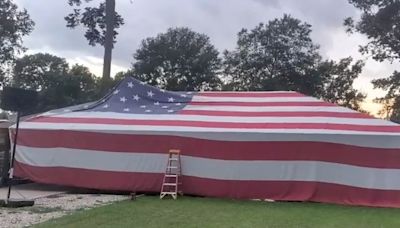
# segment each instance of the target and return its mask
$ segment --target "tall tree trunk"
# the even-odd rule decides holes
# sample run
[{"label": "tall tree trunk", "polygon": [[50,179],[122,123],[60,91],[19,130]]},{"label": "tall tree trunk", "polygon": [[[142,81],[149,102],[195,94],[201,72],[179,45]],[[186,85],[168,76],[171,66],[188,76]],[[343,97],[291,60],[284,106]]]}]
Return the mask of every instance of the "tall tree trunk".
[{"label": "tall tree trunk", "polygon": [[106,0],[106,30],[104,47],[105,49],[104,55],[103,70],[103,80],[107,80],[110,79],[111,64],[112,56],[113,42],[114,34],[115,4],[115,0]]}]

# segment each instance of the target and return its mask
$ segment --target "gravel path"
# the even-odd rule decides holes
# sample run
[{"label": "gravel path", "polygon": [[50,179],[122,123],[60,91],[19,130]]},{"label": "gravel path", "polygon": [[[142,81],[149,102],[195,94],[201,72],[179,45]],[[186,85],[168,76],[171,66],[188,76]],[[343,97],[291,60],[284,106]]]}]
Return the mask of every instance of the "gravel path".
[{"label": "gravel path", "polygon": [[68,214],[77,210],[84,210],[99,206],[106,205],[116,201],[128,199],[128,196],[119,195],[93,194],[60,194],[36,199],[34,207],[14,208],[0,208],[0,228],[24,227],[39,223]]}]

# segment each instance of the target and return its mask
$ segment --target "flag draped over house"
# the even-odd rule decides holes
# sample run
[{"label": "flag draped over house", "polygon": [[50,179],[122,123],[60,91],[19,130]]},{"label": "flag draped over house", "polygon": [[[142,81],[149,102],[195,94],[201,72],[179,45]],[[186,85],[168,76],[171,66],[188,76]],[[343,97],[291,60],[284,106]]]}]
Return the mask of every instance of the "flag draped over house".
[{"label": "flag draped over house", "polygon": [[183,193],[219,197],[329,202],[359,205],[400,207],[400,126],[396,124],[294,92],[170,92],[147,85],[132,78],[126,78],[109,94],[99,101],[44,113],[22,122],[16,157],[16,175],[28,178],[38,182],[108,190],[160,192],[169,149],[181,149],[182,155]]}]

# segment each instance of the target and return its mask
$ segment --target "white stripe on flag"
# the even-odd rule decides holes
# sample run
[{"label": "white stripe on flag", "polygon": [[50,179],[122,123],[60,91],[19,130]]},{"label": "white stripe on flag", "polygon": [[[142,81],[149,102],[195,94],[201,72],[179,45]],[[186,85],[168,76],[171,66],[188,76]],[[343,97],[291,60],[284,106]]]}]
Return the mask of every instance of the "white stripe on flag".
[{"label": "white stripe on flag", "polygon": [[[197,94],[197,95],[208,94],[231,94],[233,93],[237,95],[255,94],[298,94],[298,92],[294,91],[203,91],[198,93]],[[182,91],[181,91],[179,92],[186,93]]]},{"label": "white stripe on flag", "polygon": [[65,113],[53,116],[55,117],[72,118],[90,118],[94,119],[96,118],[113,119],[136,120],[162,120],[185,121],[193,121],[216,122],[248,123],[320,123],[343,124],[363,125],[386,126],[397,126],[398,124],[392,122],[379,119],[365,118],[366,119],[358,118],[346,118],[324,117],[249,117],[217,116],[191,115],[177,115],[169,114],[171,115],[159,114],[130,114],[106,112],[74,112],[70,113]]},{"label": "white stripe on flag", "polygon": [[231,105],[227,106],[222,106],[196,105],[192,105],[188,104],[190,105],[185,106],[183,110],[193,110],[216,111],[225,111],[248,112],[327,112],[350,113],[358,113],[355,111],[347,108],[334,106],[330,107],[316,106],[269,106],[271,107],[265,106],[260,106],[256,107],[248,106],[235,106]]},{"label": "white stripe on flag", "polygon": [[192,101],[195,102],[320,102],[322,101],[312,97],[222,97],[224,96],[218,97],[202,96],[200,95],[202,94],[193,96]]},{"label": "white stripe on flag", "polygon": [[[182,156],[183,168],[183,175],[214,179],[225,180],[286,181],[306,181],[330,183],[338,184],[371,189],[394,190],[400,190],[400,182],[397,180],[400,175],[400,169],[394,169],[372,168],[326,162],[314,161],[273,161],[265,160],[259,161],[225,160],[203,158],[188,156]],[[123,172],[160,173],[164,173],[166,157],[166,154],[161,154],[114,152],[95,151],[61,148],[34,148],[21,146],[17,146],[17,151],[16,158],[19,162],[33,166],[40,167],[61,167]]]},{"label": "white stripe on flag", "polygon": [[135,135],[135,131],[153,131],[154,135],[157,132],[206,132],[233,133],[275,133],[298,134],[343,134],[352,135],[350,134],[359,135],[395,135],[400,136],[400,132],[390,132],[368,131],[342,130],[320,129],[301,129],[297,128],[293,129],[272,129],[244,128],[223,128],[201,127],[196,127],[192,126],[188,127],[184,126],[175,126],[139,125],[129,125],[97,124],[64,123],[28,122],[22,122],[20,127],[24,129],[35,129],[52,130],[56,129],[61,130],[95,131],[119,131],[130,132]]}]

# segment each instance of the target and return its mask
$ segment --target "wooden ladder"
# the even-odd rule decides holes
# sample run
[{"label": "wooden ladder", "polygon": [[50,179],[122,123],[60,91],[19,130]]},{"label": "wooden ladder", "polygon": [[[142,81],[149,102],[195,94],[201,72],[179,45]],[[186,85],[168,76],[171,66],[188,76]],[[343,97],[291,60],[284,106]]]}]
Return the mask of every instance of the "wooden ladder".
[{"label": "wooden ladder", "polygon": [[173,199],[177,199],[177,195],[182,193],[178,189],[180,184],[179,180],[181,176],[181,165],[180,150],[172,149],[170,149],[168,155],[167,164],[165,174],[164,176],[160,194],[160,199],[162,199],[166,196],[168,195],[172,196]]}]

